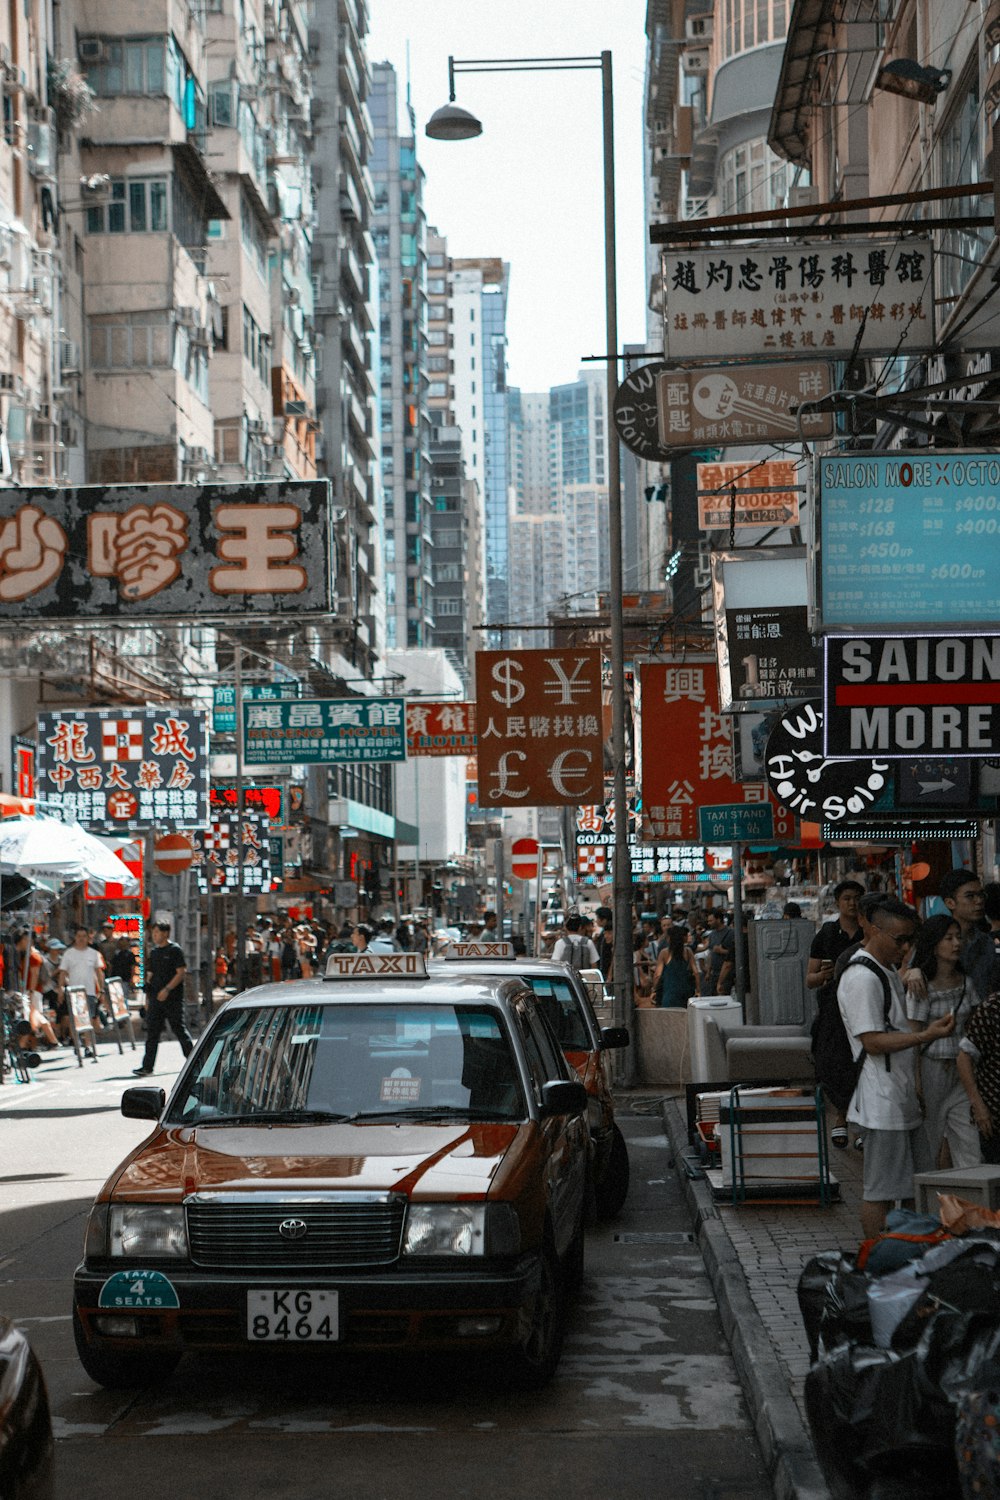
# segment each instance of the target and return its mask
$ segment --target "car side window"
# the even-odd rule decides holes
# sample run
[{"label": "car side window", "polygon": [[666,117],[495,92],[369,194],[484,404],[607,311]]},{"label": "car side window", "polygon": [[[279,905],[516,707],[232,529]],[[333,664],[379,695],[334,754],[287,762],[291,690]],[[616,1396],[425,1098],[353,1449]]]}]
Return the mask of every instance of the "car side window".
[{"label": "car side window", "polygon": [[513,1012],[518,1034],[528,1067],[532,1089],[536,1104],[540,1105],[542,1100],[542,1086],[553,1076],[546,1071],[546,1064],[541,1050],[529,1025],[526,1012],[519,1007]]},{"label": "car side window", "polygon": [[553,1033],[535,1003],[525,1003],[520,1013],[523,1018],[523,1032],[526,1050],[533,1060],[532,1065],[533,1082],[537,1076],[539,1090],[542,1084],[565,1077],[562,1055]]}]

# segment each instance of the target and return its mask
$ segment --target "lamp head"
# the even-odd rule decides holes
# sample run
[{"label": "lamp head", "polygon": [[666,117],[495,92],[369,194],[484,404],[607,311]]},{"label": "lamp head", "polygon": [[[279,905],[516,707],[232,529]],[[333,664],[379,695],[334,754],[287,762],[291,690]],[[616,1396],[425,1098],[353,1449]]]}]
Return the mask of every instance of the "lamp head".
[{"label": "lamp head", "polygon": [[482,122],[470,112],[451,102],[435,111],[425,126],[425,134],[431,139],[454,141],[474,138],[482,134]]},{"label": "lamp head", "polygon": [[897,58],[885,64],[877,75],[875,87],[920,102],[928,104],[935,102],[937,96],[948,87],[952,76],[951,70],[925,67],[910,58]]}]

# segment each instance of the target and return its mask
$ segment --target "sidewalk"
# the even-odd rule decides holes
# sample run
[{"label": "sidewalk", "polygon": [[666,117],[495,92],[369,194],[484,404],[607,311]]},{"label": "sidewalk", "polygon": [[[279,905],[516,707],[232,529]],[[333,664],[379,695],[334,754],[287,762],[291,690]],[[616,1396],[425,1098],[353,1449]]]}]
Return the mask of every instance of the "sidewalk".
[{"label": "sidewalk", "polygon": [[771,1474],[776,1500],[828,1500],[829,1491],[814,1453],[805,1415],[802,1384],[810,1363],[808,1345],[797,1301],[796,1286],[803,1266],[815,1255],[834,1248],[856,1250],[861,1237],[859,1215],[863,1158],[855,1150],[831,1151],[831,1172],[840,1184],[840,1199],[826,1208],[784,1204],[732,1204],[714,1199],[708,1181],[691,1180],[681,1167],[681,1153],[688,1145],[684,1095],[673,1095],[663,1100],[663,1122],[695,1222],[697,1239],[707,1267],[764,1457]]}]

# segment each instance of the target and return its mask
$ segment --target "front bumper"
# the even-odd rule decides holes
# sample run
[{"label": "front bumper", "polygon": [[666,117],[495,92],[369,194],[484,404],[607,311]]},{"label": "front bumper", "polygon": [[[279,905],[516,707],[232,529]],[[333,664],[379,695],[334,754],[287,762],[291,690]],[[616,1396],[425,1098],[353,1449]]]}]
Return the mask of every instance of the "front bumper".
[{"label": "front bumper", "polygon": [[[179,1307],[151,1309],[99,1307],[101,1289],[122,1266],[119,1261],[100,1268],[79,1267],[74,1281],[74,1304],[84,1339],[95,1347],[136,1352],[140,1350],[244,1350],[258,1345],[247,1337],[247,1291],[304,1287],[338,1292],[340,1332],[336,1345],[358,1350],[391,1347],[421,1350],[516,1343],[524,1311],[529,1307],[539,1286],[540,1255],[527,1253],[508,1263],[490,1262],[445,1269],[387,1268],[385,1272],[253,1274],[202,1270],[188,1266],[159,1265],[176,1294]],[[101,1332],[101,1321],[120,1312],[135,1319],[135,1336],[109,1336]],[[316,1349],[317,1344],[295,1344],[295,1348]],[[267,1342],[267,1351],[288,1345]]]}]

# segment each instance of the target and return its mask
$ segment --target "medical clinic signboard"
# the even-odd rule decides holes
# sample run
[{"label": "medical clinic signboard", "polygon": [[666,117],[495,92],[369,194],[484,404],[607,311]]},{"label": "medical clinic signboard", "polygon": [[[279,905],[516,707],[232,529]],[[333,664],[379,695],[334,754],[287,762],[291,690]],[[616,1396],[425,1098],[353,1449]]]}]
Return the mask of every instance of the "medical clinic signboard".
[{"label": "medical clinic signboard", "polygon": [[918,451],[910,453],[853,454],[819,460],[820,544],[817,574],[818,606],[823,628],[850,628],[949,625],[994,627],[1000,617],[1000,453]]},{"label": "medical clinic signboard", "polygon": [[95,486],[63,489],[0,489],[0,619],[148,621],[149,617],[172,618],[322,614],[330,610],[329,482],[325,480],[236,485]]},{"label": "medical clinic signboard", "polygon": [[405,760],[405,701],[401,698],[347,698],[322,700],[298,699],[275,702],[244,702],[244,761],[247,766],[270,765],[368,763]]},{"label": "medical clinic signboard", "polygon": [[[690,655],[643,665],[640,670],[641,704],[641,783],[643,788],[642,839],[647,842],[701,843],[698,808],[769,801],[765,785],[744,784],[733,780],[732,718],[720,713],[716,661],[710,656]],[[776,805],[774,809],[774,838],[783,843],[795,842],[795,815]]]},{"label": "medical clinic signboard", "polygon": [[664,350],[667,361],[691,359],[725,361],[754,356],[791,354],[836,357],[883,352],[896,354],[930,350],[934,343],[931,243],[926,239],[897,239],[851,246],[825,241],[794,245],[754,244],[708,250],[678,248],[662,251],[661,264],[664,305]]},{"label": "medical clinic signboard", "polygon": [[115,829],[155,826],[165,830],[202,827],[208,821],[209,799],[206,713],[188,708],[116,708],[94,710],[44,711],[37,716],[36,794],[85,826],[109,826]]},{"label": "medical clinic signboard", "polygon": [[858,636],[827,635],[824,644],[825,753],[828,758],[873,755],[891,759],[986,757],[1000,756],[1000,635],[870,635]]}]

